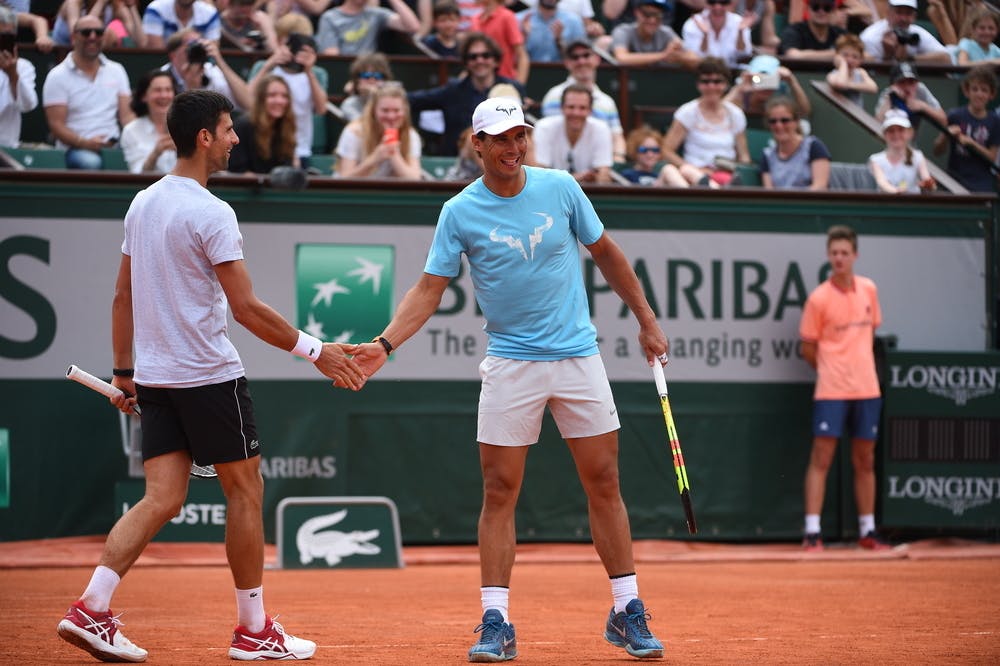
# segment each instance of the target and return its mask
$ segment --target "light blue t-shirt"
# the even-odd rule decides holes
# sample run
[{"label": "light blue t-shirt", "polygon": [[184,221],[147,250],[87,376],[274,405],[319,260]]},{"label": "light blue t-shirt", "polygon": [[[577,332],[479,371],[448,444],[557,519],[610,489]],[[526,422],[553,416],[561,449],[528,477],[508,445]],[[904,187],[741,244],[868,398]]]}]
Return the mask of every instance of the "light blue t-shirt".
[{"label": "light blue t-shirt", "polygon": [[974,62],[996,58],[1000,58],[1000,48],[995,44],[990,44],[988,50],[984,50],[976,41],[970,38],[962,38],[959,42],[957,51],[964,51],[968,54],[970,61]]},{"label": "light blue t-shirt", "polygon": [[590,319],[581,266],[580,244],[594,244],[605,230],[592,205],[574,178],[566,171],[524,167],[527,181],[522,191],[514,197],[498,197],[479,178],[443,205],[424,272],[445,277],[458,276],[463,252],[469,261],[476,297],[485,318],[484,328],[488,336],[487,355],[522,360],[549,361],[597,354],[596,330]]}]

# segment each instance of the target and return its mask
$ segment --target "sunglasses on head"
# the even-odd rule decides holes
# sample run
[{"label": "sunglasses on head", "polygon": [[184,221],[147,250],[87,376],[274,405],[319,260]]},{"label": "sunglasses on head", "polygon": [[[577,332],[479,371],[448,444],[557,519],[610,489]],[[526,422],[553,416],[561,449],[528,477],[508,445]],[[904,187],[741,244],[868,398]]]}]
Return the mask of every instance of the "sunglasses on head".
[{"label": "sunglasses on head", "polygon": [[775,117],[767,119],[768,125],[786,124],[794,122],[795,119],[791,117]]},{"label": "sunglasses on head", "polygon": [[383,73],[374,71],[366,71],[358,74],[358,78],[364,80],[378,80],[380,81],[385,79],[385,75]]},{"label": "sunglasses on head", "polygon": [[831,12],[834,8],[834,3],[812,3],[809,5],[811,10],[816,11]]},{"label": "sunglasses on head", "polygon": [[84,37],[98,36],[98,37],[102,36],[105,32],[105,28],[81,28],[76,30],[76,33],[81,35]]},{"label": "sunglasses on head", "polygon": [[466,61],[485,60],[489,60],[494,59],[494,55],[489,52],[476,52],[474,53],[468,53],[466,56]]},{"label": "sunglasses on head", "polygon": [[660,153],[661,149],[656,146],[639,146],[637,149],[637,153],[641,154],[650,153]]}]

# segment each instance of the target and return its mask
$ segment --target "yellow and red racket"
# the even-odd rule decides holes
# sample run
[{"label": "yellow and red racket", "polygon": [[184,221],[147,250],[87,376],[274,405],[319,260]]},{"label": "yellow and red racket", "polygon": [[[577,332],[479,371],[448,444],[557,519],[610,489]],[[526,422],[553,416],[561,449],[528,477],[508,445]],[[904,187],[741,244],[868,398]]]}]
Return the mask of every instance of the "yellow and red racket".
[{"label": "yellow and red racket", "polygon": [[683,507],[689,533],[694,535],[697,531],[697,526],[693,509],[687,473],[679,439],[673,420],[663,368],[659,362],[653,362],[653,374],[665,421],[674,469],[676,476],[678,489]]}]

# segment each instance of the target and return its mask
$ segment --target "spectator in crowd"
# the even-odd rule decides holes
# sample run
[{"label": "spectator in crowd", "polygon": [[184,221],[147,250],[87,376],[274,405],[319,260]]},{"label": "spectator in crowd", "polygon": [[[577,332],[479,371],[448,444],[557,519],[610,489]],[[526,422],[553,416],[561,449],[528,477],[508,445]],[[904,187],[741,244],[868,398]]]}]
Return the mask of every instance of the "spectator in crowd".
[{"label": "spectator in crowd", "polygon": [[[283,37],[281,45],[266,61],[258,61],[251,69],[249,87],[252,91],[265,76],[273,74],[285,80],[291,92],[291,103],[296,122],[296,154],[301,168],[308,168],[314,141],[313,116],[325,114],[328,97],[328,74],[324,67],[316,66],[317,56],[316,43],[310,35],[294,32]],[[307,29],[308,20],[303,19],[301,28]],[[287,23],[292,17],[288,16],[278,21]]]},{"label": "spectator in crowd", "polygon": [[335,151],[337,156],[336,173],[339,177],[352,178],[398,178],[412,180],[422,179],[420,136],[411,125],[409,107],[405,90],[397,82],[382,87],[372,93],[362,118],[347,125],[342,132]]},{"label": "spectator in crowd", "polygon": [[18,57],[18,51],[16,42],[17,16],[14,11],[6,7],[0,6],[0,38],[4,39],[4,43],[0,44],[0,147],[15,147],[19,144],[22,121],[21,115],[35,109],[39,103],[35,85],[36,71],[34,66],[30,61]]},{"label": "spectator in crowd", "polygon": [[535,124],[533,138],[538,166],[569,171],[579,183],[611,183],[610,169],[613,163],[612,138],[607,124],[591,117],[592,93],[586,86],[574,84],[565,88],[562,94],[562,114],[543,118]]},{"label": "spectator in crowd", "polygon": [[234,129],[241,142],[231,150],[228,170],[235,173],[247,173],[266,174],[278,166],[300,166],[296,151],[296,120],[292,105],[291,90],[286,80],[272,73],[263,77],[256,85],[254,92],[254,103],[249,113],[241,116],[234,122]]},{"label": "spectator in crowd", "polygon": [[988,108],[997,93],[997,79],[992,65],[979,65],[970,69],[963,78],[961,86],[962,93],[968,101],[966,106],[953,108],[947,112],[948,135],[941,134],[936,141],[934,148],[936,153],[942,153],[950,138],[951,149],[947,164],[948,172],[969,191],[992,192],[996,190],[996,164],[1000,142],[1000,117]]},{"label": "spectator in crowd", "polygon": [[940,103],[934,96],[926,85],[920,82],[915,66],[907,62],[903,62],[894,66],[890,72],[890,85],[880,93],[875,106],[875,116],[880,122],[884,119],[888,110],[893,109],[901,110],[907,114],[913,131],[918,130],[922,115],[927,115],[944,127],[948,122]]},{"label": "spectator in crowd", "polygon": [[499,48],[501,55],[498,70],[498,75],[511,79],[515,79],[523,85],[527,84],[530,68],[530,63],[524,44],[524,37],[516,17],[513,12],[505,7],[500,0],[477,0],[483,10],[472,19],[472,30],[482,33],[492,38]]},{"label": "spectator in crowd", "polygon": [[167,173],[173,170],[177,160],[176,149],[167,127],[167,114],[176,93],[176,85],[170,73],[157,69],[143,74],[137,83],[131,101],[131,107],[136,117],[123,128],[120,145],[129,170],[133,173],[153,172]]},{"label": "spectator in crowd", "polygon": [[215,91],[227,97],[239,109],[248,109],[252,103],[250,91],[245,80],[229,66],[220,51],[217,42],[202,39],[195,29],[184,29],[174,33],[168,38],[166,48],[169,62],[160,68],[173,74],[178,92],[196,89],[206,89]]},{"label": "spectator in crowd", "polygon": [[755,44],[755,51],[761,53],[774,54],[780,42],[775,25],[775,15],[777,11],[774,0],[736,0],[731,5],[730,11],[734,12],[747,19],[751,30],[759,29],[759,43]]},{"label": "spectator in crowd", "polygon": [[747,115],[762,116],[767,102],[772,96],[778,95],[789,96],[793,98],[803,119],[811,115],[811,102],[794,74],[775,57],[770,55],[759,55],[754,57],[740,75],[738,82],[727,94],[726,101],[736,105]]},{"label": "spectator in crowd", "polygon": [[459,58],[459,28],[461,17],[460,9],[454,0],[438,0],[433,6],[433,32],[422,38],[423,45],[439,56],[449,58]]},{"label": "spectator in crowd", "polygon": [[735,67],[740,59],[751,55],[753,47],[751,36],[751,24],[755,16],[751,11],[745,17],[730,10],[730,0],[706,0],[707,6],[704,10],[688,18],[683,25],[682,32],[684,48],[700,57],[712,56],[722,59],[731,67]]},{"label": "spectator in crowd", "polygon": [[983,6],[978,6],[969,12],[962,30],[962,39],[958,42],[957,53],[957,63],[961,65],[979,64],[981,63],[1000,64],[1000,48],[994,43],[1000,30],[1000,17],[990,8]]},{"label": "spectator in crowd", "polygon": [[812,291],[807,299],[800,324],[801,355],[816,371],[813,416],[813,442],[804,485],[805,504],[804,549],[808,552],[822,551],[821,516],[828,474],[841,434],[850,436],[855,498],[859,524],[859,547],[870,550],[883,550],[889,547],[877,535],[874,516],[876,488],[874,453],[881,413],[881,396],[874,355],[874,333],[882,320],[876,285],[872,280],[854,273],[853,268],[858,256],[857,234],[849,227],[838,225],[828,229],[826,247],[831,270],[829,278]]},{"label": "spectator in crowd", "polygon": [[663,142],[663,158],[678,170],[684,180],[671,184],[684,185],[696,184],[716,188],[729,183],[732,174],[716,167],[717,158],[749,163],[749,154],[746,136],[746,116],[739,107],[723,99],[730,80],[730,69],[723,60],[710,57],[702,60],[697,66],[696,71],[699,96],[677,109]]},{"label": "spectator in crowd", "polygon": [[341,103],[340,107],[347,120],[352,121],[361,117],[365,106],[372,92],[394,78],[388,60],[384,54],[377,52],[360,56],[353,61],[349,69],[350,83],[352,93]]},{"label": "spectator in crowd", "polygon": [[983,0],[928,0],[926,8],[927,17],[934,26],[942,43],[948,45],[954,45],[958,43],[961,31],[966,24],[970,14],[981,8],[990,9]]},{"label": "spectator in crowd", "polygon": [[798,59],[831,60],[835,54],[835,45],[838,38],[848,32],[843,28],[832,24],[835,8],[835,0],[811,0],[809,5],[810,11],[807,19],[800,22],[788,25],[782,33],[777,54]]},{"label": "spectator in crowd", "polygon": [[102,21],[96,16],[84,15],[74,25],[72,50],[65,59],[50,71],[43,84],[43,103],[49,128],[56,139],[57,146],[66,150],[66,168],[99,169],[104,165],[101,150],[116,144],[120,135],[120,127],[132,121],[134,115],[130,107],[131,93],[128,77],[123,66],[106,58],[102,53],[102,33],[104,29]]},{"label": "spectator in crowd", "polygon": [[[390,30],[384,31],[380,34],[376,50],[390,54],[408,54],[413,53],[415,43],[431,32],[433,25],[433,0],[403,0],[417,18],[418,24],[417,30],[412,33],[401,32]],[[368,0],[369,2],[391,11],[393,7],[389,0]]]},{"label": "spectator in crowd", "polygon": [[272,53],[278,46],[273,20],[267,12],[256,6],[256,0],[216,0],[216,5],[220,11],[222,45],[228,48],[236,48],[247,52]]},{"label": "spectator in crowd", "polygon": [[147,44],[139,13],[137,0],[64,0],[57,13],[51,35],[54,42],[61,46],[71,46],[71,27],[81,15],[90,15],[98,17],[104,25],[103,48],[119,46],[124,38],[130,37],[136,46],[142,47]]},{"label": "spectator in crowd", "polygon": [[663,24],[663,17],[668,5],[667,0],[637,0],[635,23],[620,24],[612,30],[611,39],[613,55],[620,64],[635,66],[661,64],[675,64],[691,68],[695,66],[699,59],[698,55],[684,48],[682,40],[672,28]]},{"label": "spectator in crowd", "polygon": [[598,87],[596,81],[597,71],[600,60],[587,39],[577,39],[565,43],[563,61],[569,75],[566,81],[553,87],[547,91],[542,101],[542,116],[549,116],[561,113],[562,93],[569,85],[578,84],[586,87],[592,92],[592,116],[608,125],[612,133],[615,162],[624,162],[626,153],[624,134],[616,101]]},{"label": "spectator in crowd", "polygon": [[342,4],[326,11],[321,15],[316,39],[320,53],[327,55],[345,55],[356,56],[376,51],[381,33],[388,29],[409,34],[415,34],[420,26],[418,18],[403,0],[389,0],[392,10],[369,5],[366,0],[345,0]]},{"label": "spectator in crowd", "polygon": [[[634,23],[638,20],[636,10],[639,4],[638,0],[601,0],[601,12],[610,29],[614,28],[621,24]],[[705,0],[680,0],[680,7],[675,8],[675,2],[664,2],[662,24],[669,27],[681,26],[691,13],[696,13],[705,8]]]},{"label": "spectator in crowd", "polygon": [[863,107],[863,93],[874,94],[878,92],[877,84],[861,65],[864,61],[864,49],[863,44],[857,35],[847,33],[839,37],[835,45],[836,52],[833,61],[834,69],[826,75],[826,79],[831,88],[855,104]]},{"label": "spectator in crowd", "polygon": [[[595,19],[594,7],[591,0],[559,0],[558,5],[559,11],[569,13],[579,18],[584,26],[584,30],[588,38],[594,39],[605,34],[604,24]],[[516,3],[506,2],[507,6],[522,6],[528,9],[536,9],[539,4],[539,0],[520,0]]]},{"label": "spectator in crowd", "polygon": [[663,135],[646,124],[630,131],[627,140],[627,154],[633,165],[623,170],[619,174],[633,184],[645,186],[662,186],[670,184],[666,179],[663,168],[659,166],[662,152],[661,146]]},{"label": "spectator in crowd", "polygon": [[464,72],[444,85],[435,88],[410,92],[408,96],[411,108],[415,113],[431,110],[440,110],[443,114],[443,131],[441,141],[441,153],[447,155],[456,155],[458,137],[467,126],[477,105],[487,99],[490,89],[498,83],[513,83],[519,91],[524,90],[512,79],[498,76],[496,72],[500,57],[500,49],[492,39],[481,33],[470,33],[461,44],[461,58],[465,66]]},{"label": "spectator in crowd", "polygon": [[559,0],[537,0],[536,8],[527,9],[517,14],[525,40],[525,47],[530,60],[534,62],[557,62],[561,60],[561,45],[586,38],[586,32],[582,21],[578,15],[558,8]]},{"label": "spectator in crowd", "polygon": [[266,3],[266,10],[271,18],[275,25],[277,25],[278,20],[287,15],[292,14],[303,16],[311,19],[319,17],[329,6],[333,0],[268,0]]},{"label": "spectator in crowd", "polygon": [[911,144],[914,134],[909,118],[905,112],[895,109],[889,109],[885,115],[882,125],[883,134],[886,146],[885,150],[870,156],[868,164],[880,191],[888,193],[917,193],[934,188],[934,182],[929,173],[926,158],[920,150],[913,148]]},{"label": "spectator in crowd", "polygon": [[948,50],[928,31],[915,23],[917,16],[917,0],[888,0],[889,5],[886,17],[872,24],[860,34],[868,56],[876,60],[901,62],[911,60],[922,62],[935,62],[943,64],[951,64],[951,56]]},{"label": "spectator in crowd", "polygon": [[830,170],[831,154],[821,140],[812,135],[803,135],[800,129],[797,109],[793,100],[783,97],[771,97],[766,106],[766,118],[774,143],[764,148],[760,163],[762,185],[766,188],[793,188],[825,191],[828,187]]},{"label": "spectator in crowd", "polygon": [[446,172],[444,179],[450,181],[470,182],[483,175],[482,161],[471,143],[472,126],[465,129],[460,136],[458,144],[458,155],[454,164]]},{"label": "spectator in crowd", "polygon": [[221,36],[221,24],[219,12],[214,5],[204,0],[153,0],[147,5],[143,16],[142,27],[146,35],[146,43],[149,48],[158,49],[166,48],[170,36],[184,29],[189,28],[197,32],[202,39],[218,43]]}]

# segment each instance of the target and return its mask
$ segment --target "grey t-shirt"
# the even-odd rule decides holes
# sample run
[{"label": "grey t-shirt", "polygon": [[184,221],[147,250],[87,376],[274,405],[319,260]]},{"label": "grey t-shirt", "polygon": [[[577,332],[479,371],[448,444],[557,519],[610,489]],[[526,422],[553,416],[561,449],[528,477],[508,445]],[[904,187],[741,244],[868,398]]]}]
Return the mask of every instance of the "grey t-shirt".
[{"label": "grey t-shirt", "polygon": [[379,7],[367,7],[357,14],[346,14],[339,7],[324,12],[319,19],[319,26],[316,40],[319,51],[323,51],[331,47],[337,48],[340,55],[359,55],[371,53],[377,50],[378,37],[385,28],[394,13],[387,9]]},{"label": "grey t-shirt", "polygon": [[643,41],[639,38],[636,24],[620,24],[612,32],[612,48],[623,46],[633,53],[655,53],[661,51],[674,40],[679,38],[676,32],[670,27],[661,25],[650,41]]}]

